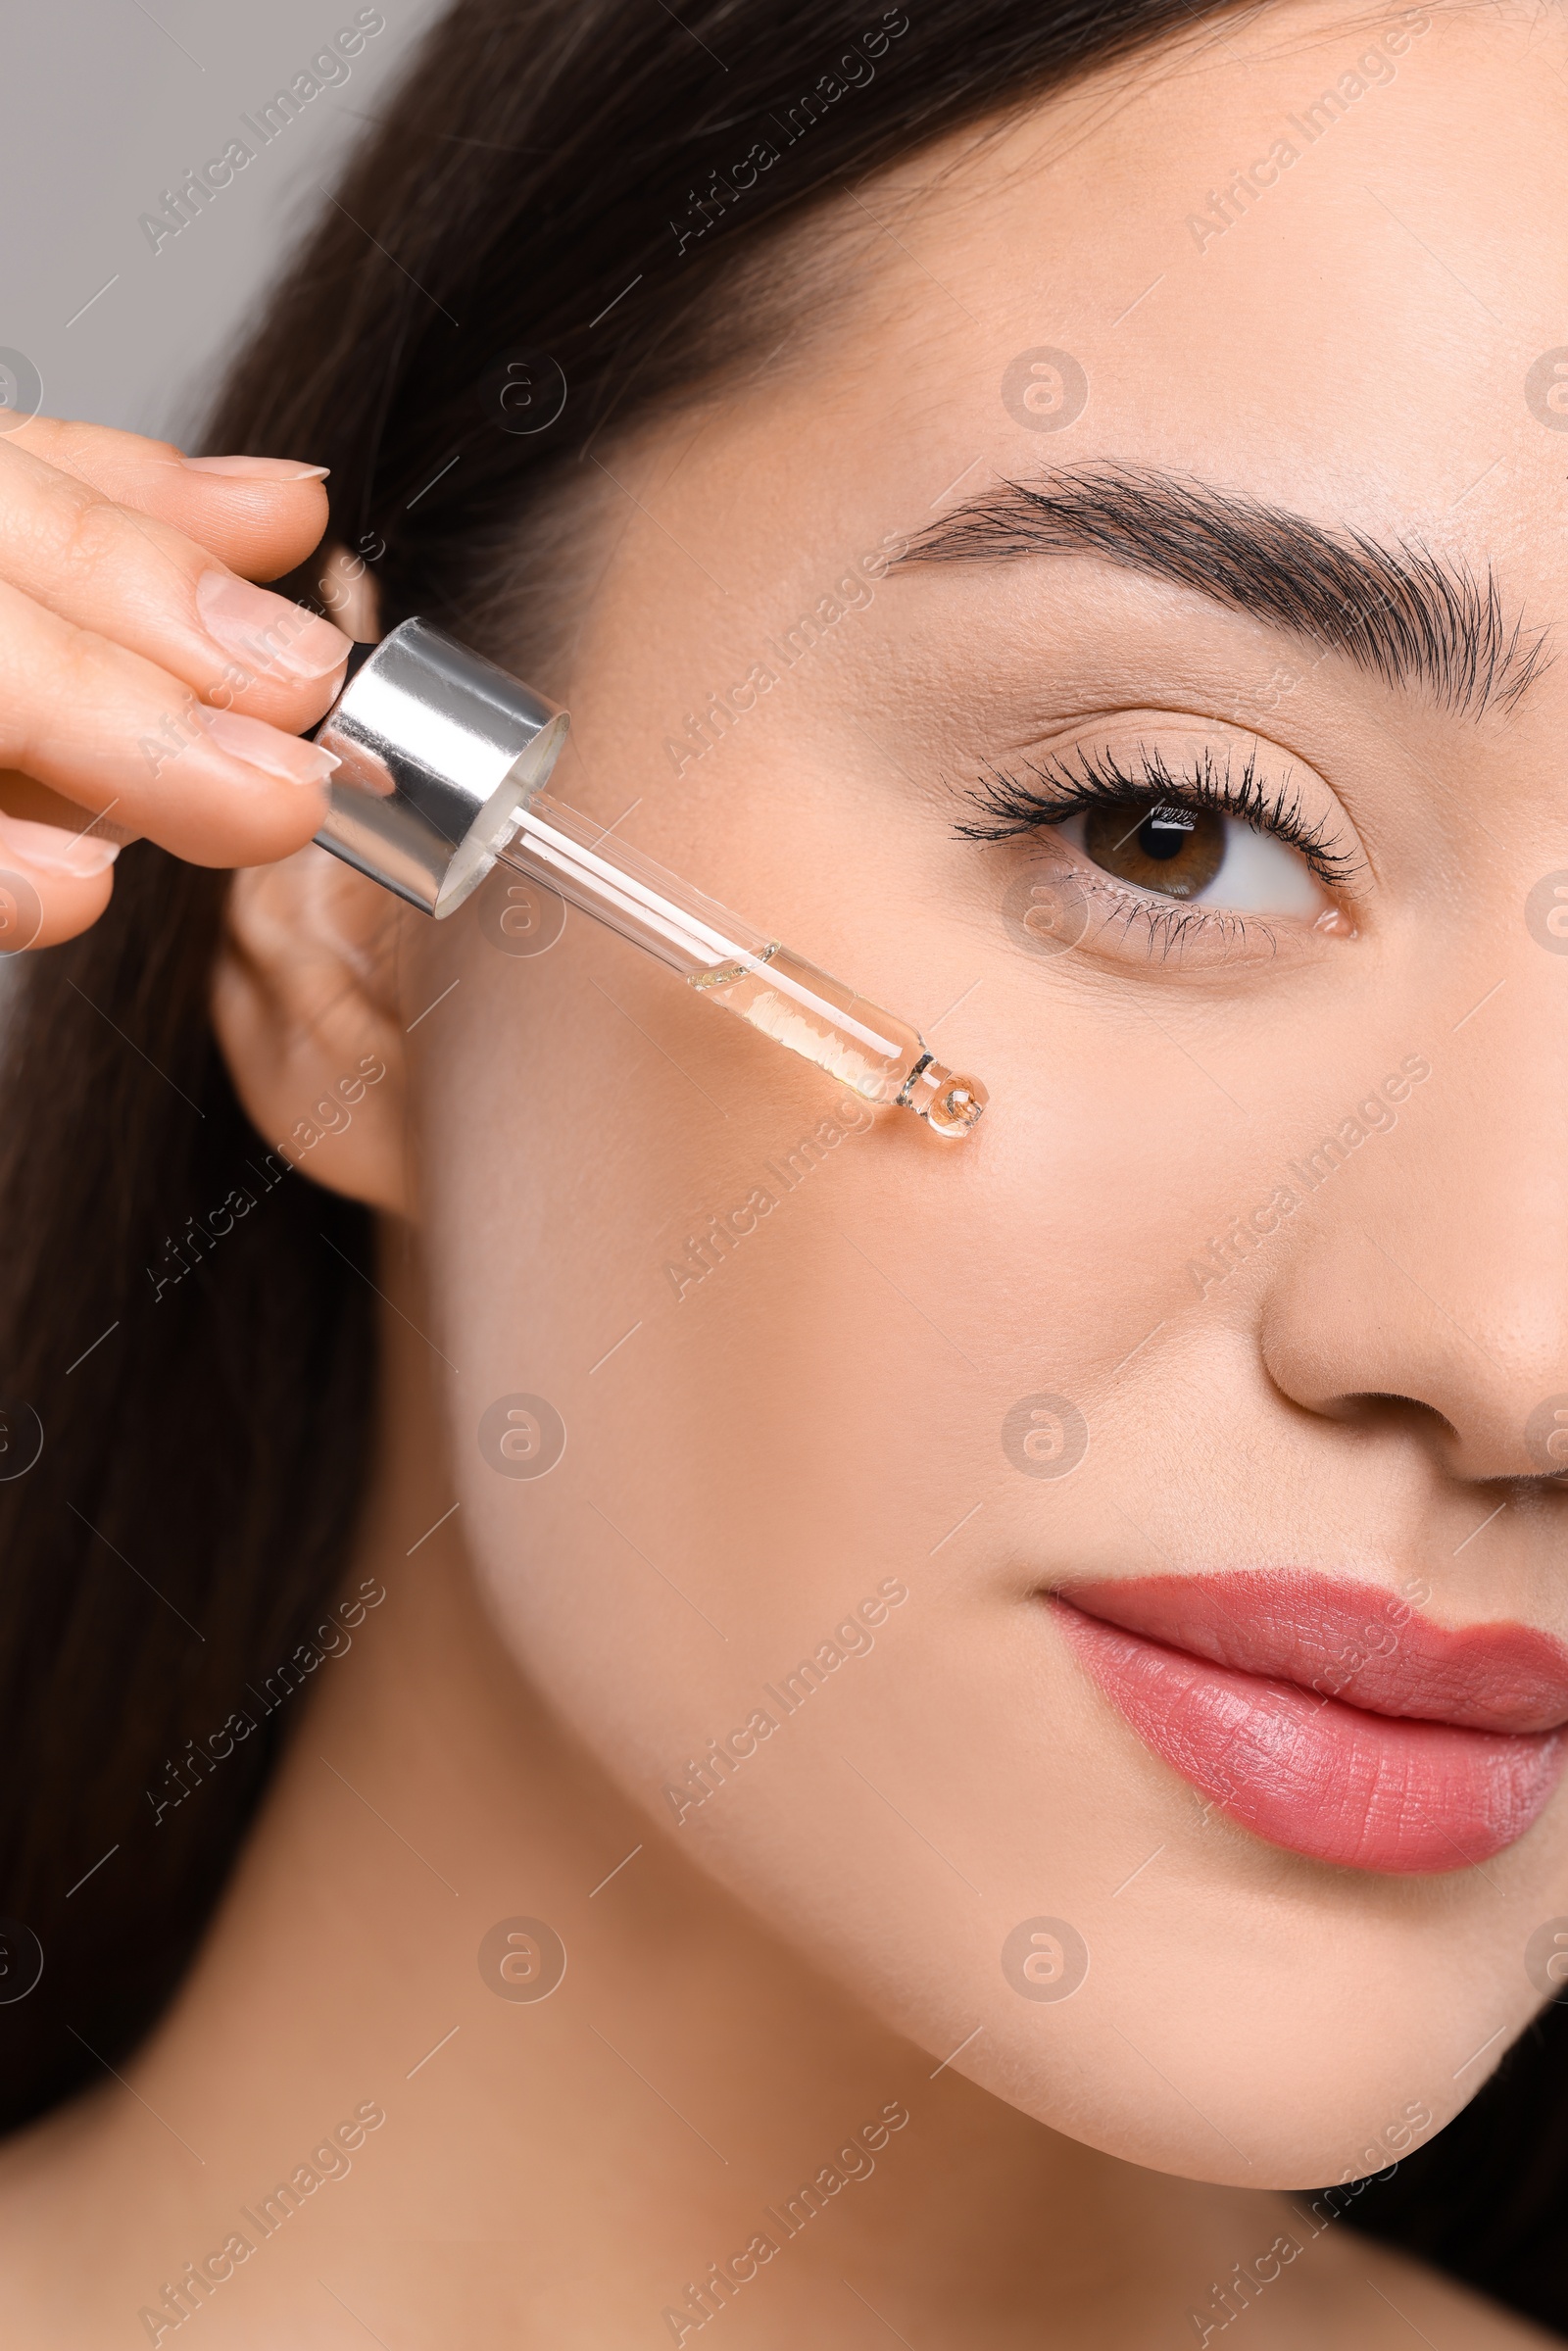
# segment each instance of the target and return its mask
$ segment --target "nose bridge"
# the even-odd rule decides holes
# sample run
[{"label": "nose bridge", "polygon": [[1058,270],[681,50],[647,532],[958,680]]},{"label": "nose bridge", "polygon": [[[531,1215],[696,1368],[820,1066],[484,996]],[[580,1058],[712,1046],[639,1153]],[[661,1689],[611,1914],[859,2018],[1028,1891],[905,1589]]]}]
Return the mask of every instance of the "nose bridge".
[{"label": "nose bridge", "polygon": [[[1453,1429],[1451,1466],[1470,1477],[1543,1476],[1568,1470],[1568,957],[1548,971],[1528,934],[1465,1009],[1421,1024],[1433,1043],[1398,1066],[1427,1065],[1401,1102],[1372,1096],[1297,1158],[1292,1177],[1301,1201],[1264,1311],[1264,1353],[1275,1382],[1298,1401],[1330,1412],[1355,1396],[1399,1396],[1426,1406]],[[1453,1003],[1452,975],[1427,1004]]]}]

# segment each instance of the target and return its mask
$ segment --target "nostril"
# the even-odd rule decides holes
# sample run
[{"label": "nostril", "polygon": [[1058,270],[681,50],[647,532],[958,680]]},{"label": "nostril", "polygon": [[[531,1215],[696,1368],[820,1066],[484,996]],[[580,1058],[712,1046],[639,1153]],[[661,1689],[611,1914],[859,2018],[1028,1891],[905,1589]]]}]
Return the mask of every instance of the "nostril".
[{"label": "nostril", "polygon": [[1408,1424],[1414,1431],[1430,1434],[1434,1428],[1454,1445],[1462,1442],[1459,1428],[1435,1406],[1413,1397],[1393,1392],[1366,1391],[1349,1393],[1314,1406],[1322,1416],[1349,1425],[1371,1429]]}]

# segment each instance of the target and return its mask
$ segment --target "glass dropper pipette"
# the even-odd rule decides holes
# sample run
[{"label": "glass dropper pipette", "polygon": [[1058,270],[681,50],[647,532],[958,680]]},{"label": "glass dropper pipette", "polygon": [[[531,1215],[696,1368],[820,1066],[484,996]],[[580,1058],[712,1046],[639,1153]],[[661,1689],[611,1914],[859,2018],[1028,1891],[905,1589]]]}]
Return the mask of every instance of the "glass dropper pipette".
[{"label": "glass dropper pipette", "polygon": [[697,891],[635,850],[611,839],[604,828],[538,789],[515,811],[517,828],[499,860],[543,885],[672,967],[704,1001],[721,1007],[822,1069],[866,1101],[912,1108],[938,1136],[959,1140],[973,1129],[987,1102],[983,1087],[938,1063],[915,1029]]},{"label": "glass dropper pipette", "polygon": [[673,967],[697,995],[814,1064],[865,1101],[911,1108],[935,1134],[954,1141],[971,1134],[987,1103],[983,1086],[937,1063],[916,1030],[610,835],[607,829],[553,799],[544,788],[566,733],[566,713],[422,619],[410,619],[375,646],[355,647],[342,692],[314,737],[339,759],[318,843],[411,904],[441,919],[465,903],[500,859]]}]

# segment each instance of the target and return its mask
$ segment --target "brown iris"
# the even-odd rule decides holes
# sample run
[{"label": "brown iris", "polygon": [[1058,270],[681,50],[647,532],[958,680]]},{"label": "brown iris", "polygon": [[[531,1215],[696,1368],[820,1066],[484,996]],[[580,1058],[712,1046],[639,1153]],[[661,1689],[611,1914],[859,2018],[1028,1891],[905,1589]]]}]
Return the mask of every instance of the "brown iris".
[{"label": "brown iris", "polygon": [[1222,866],[1226,849],[1225,818],[1216,811],[1160,804],[1140,812],[1137,807],[1101,807],[1088,811],[1084,835],[1085,853],[1102,869],[1135,887],[1180,899],[1192,899],[1207,887]]}]

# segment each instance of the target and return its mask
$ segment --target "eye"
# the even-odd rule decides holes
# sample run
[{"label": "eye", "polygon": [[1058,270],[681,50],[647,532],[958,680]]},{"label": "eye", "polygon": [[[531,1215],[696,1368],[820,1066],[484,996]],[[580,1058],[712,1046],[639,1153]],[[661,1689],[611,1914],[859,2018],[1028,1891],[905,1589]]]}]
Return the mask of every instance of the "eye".
[{"label": "eye", "polygon": [[1161,801],[1152,806],[1102,805],[1069,817],[1054,829],[1092,864],[1131,887],[1189,904],[1222,906],[1231,912],[1316,920],[1336,904],[1298,849],[1284,840],[1216,809]]},{"label": "eye", "polygon": [[[998,842],[1025,835],[1048,839],[1070,858],[1102,917],[1096,937],[1113,949],[1140,925],[1160,955],[1193,950],[1211,933],[1210,946],[1242,947],[1249,918],[1353,934],[1356,925],[1344,905],[1360,860],[1327,785],[1279,747],[1219,724],[1197,731],[1190,720],[1161,718],[1148,726],[1124,719],[1045,758],[1026,760],[1022,775],[992,768],[967,796],[976,812],[956,828],[968,839]],[[1276,951],[1279,939],[1260,928],[1258,944]]]}]

